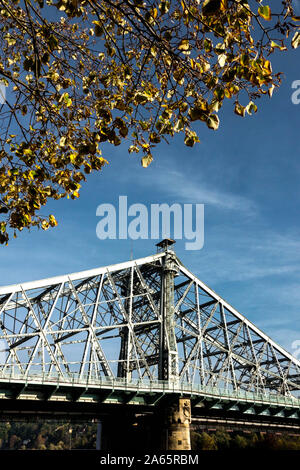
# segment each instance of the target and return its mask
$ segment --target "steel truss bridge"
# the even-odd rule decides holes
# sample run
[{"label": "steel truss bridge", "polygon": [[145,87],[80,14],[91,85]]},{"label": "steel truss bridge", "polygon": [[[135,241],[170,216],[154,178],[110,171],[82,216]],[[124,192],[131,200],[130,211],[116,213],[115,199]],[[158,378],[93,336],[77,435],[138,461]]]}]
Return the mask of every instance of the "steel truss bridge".
[{"label": "steel truss bridge", "polygon": [[226,416],[232,413],[299,425],[300,411],[300,363],[187,269],[166,243],[160,252],[151,256],[101,268],[0,288],[0,414],[25,410],[45,411],[82,409],[95,404],[99,407],[124,405],[143,410],[152,409],[170,397],[189,397],[194,416],[206,416],[213,412]]}]

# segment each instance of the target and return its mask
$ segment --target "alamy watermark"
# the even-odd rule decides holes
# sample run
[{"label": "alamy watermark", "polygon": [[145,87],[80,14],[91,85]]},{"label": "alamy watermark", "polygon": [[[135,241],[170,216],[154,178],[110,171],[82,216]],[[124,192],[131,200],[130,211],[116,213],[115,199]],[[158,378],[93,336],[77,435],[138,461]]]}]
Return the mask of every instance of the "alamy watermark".
[{"label": "alamy watermark", "polygon": [[296,351],[293,351],[293,356],[298,359],[300,356],[300,340],[298,339],[299,340],[294,340],[291,345],[292,349]]},{"label": "alamy watermark", "polygon": [[5,340],[0,340],[0,365],[4,363],[5,361],[7,351],[5,342],[3,341]]},{"label": "alamy watermark", "polygon": [[96,213],[101,219],[97,224],[96,231],[97,237],[102,240],[107,239],[151,239],[156,240],[160,238],[173,238],[176,240],[186,240],[185,245],[186,250],[200,250],[204,244],[204,204],[184,204],[174,203],[170,205],[166,203],[158,204],[150,204],[150,207],[141,203],[136,203],[128,206],[127,196],[119,196],[118,207],[116,207],[112,204],[100,204],[97,208]]},{"label": "alamy watermark", "polygon": [[296,105],[300,104],[300,80],[294,80],[292,83],[291,88],[296,90],[292,93],[291,98],[292,103]]},{"label": "alamy watermark", "polygon": [[6,101],[6,85],[2,82],[0,80],[0,105],[5,103]]}]

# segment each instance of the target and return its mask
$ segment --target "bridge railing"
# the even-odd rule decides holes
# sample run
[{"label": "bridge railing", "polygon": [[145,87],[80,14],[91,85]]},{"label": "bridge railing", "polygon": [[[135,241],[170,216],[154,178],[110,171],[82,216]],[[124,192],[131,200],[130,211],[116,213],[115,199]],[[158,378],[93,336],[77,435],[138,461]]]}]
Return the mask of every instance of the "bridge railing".
[{"label": "bridge railing", "polygon": [[169,381],[142,379],[131,379],[130,381],[122,378],[112,377],[94,377],[88,374],[68,373],[68,375],[63,375],[53,372],[39,372],[27,374],[11,369],[12,370],[0,371],[0,383],[12,383],[20,382],[28,385],[32,384],[40,385],[55,384],[59,387],[62,386],[83,387],[92,389],[99,388],[116,390],[131,391],[136,393],[149,392],[174,393],[205,396],[214,399],[227,399],[241,401],[261,402],[287,406],[300,407],[300,399],[290,396],[281,395],[275,392],[251,391],[240,389],[229,389],[204,385],[197,383],[190,383],[182,381]]}]

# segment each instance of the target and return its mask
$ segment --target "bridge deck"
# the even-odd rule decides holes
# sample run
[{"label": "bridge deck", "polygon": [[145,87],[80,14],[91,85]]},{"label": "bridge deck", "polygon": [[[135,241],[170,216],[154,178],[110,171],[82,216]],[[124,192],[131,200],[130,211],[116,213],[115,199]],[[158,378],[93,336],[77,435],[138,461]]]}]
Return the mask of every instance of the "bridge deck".
[{"label": "bridge deck", "polygon": [[20,374],[0,374],[0,407],[6,399],[20,400],[49,401],[93,403],[144,405],[154,407],[160,403],[161,399],[170,398],[174,396],[183,396],[191,398],[193,407],[197,408],[216,409],[229,411],[233,410],[247,414],[252,414],[279,417],[300,420],[300,400],[294,397],[275,394],[257,393],[240,390],[229,390],[180,382],[136,380],[128,381],[117,378],[104,378],[93,380],[87,377],[79,377],[78,375],[66,376],[43,374],[32,374],[25,377]]}]

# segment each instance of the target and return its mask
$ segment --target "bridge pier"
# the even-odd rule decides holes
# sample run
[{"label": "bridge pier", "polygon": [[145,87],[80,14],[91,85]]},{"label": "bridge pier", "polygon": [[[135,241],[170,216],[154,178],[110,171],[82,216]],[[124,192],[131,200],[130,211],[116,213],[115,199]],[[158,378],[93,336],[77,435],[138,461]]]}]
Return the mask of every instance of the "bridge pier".
[{"label": "bridge pier", "polygon": [[190,399],[186,398],[179,398],[166,407],[164,411],[164,420],[162,432],[162,450],[191,450],[190,430],[191,414],[191,406]]},{"label": "bridge pier", "polygon": [[131,412],[127,413],[123,410],[118,414],[114,414],[103,417],[98,425],[97,433],[96,446],[97,450],[112,451],[126,451],[145,450],[149,451],[180,450],[184,451],[191,450],[190,430],[191,414],[191,406],[190,399],[180,397],[164,403],[160,406],[154,409],[153,413],[137,415]]}]

